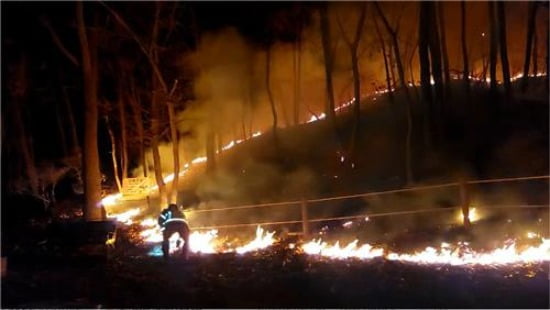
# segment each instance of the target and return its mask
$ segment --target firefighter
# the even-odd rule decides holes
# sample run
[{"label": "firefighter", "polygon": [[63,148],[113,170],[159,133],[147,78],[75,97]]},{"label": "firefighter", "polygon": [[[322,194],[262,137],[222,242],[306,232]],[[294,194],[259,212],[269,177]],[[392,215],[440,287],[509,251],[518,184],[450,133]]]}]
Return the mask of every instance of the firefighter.
[{"label": "firefighter", "polygon": [[162,249],[164,258],[168,260],[169,254],[169,240],[172,235],[177,232],[184,241],[183,253],[186,259],[188,258],[189,250],[189,227],[184,214],[181,212],[176,204],[170,204],[167,208],[162,211],[158,219],[158,223],[161,228],[163,232],[163,238]]}]

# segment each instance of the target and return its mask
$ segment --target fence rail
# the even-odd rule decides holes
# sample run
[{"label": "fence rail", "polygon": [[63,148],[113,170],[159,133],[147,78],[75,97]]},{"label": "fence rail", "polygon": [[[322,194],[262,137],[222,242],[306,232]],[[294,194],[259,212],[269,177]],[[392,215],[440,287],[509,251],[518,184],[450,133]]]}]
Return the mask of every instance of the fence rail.
[{"label": "fence rail", "polygon": [[[469,217],[470,210],[469,185],[502,183],[535,180],[550,180],[550,175],[535,176],[508,178],[473,180],[421,186],[390,190],[338,196],[322,198],[297,200],[292,201],[256,204],[219,208],[196,210],[188,211],[194,213],[215,212],[274,207],[297,205],[301,205],[301,220],[295,220],[232,224],[192,227],[192,229],[199,230],[240,228],[244,227],[259,226],[267,226],[293,224],[302,224],[302,232],[306,235],[309,231],[309,223],[326,222],[340,220],[349,220],[368,217],[370,218],[390,216],[459,210],[462,210],[463,216],[463,223],[467,228],[470,224]],[[376,213],[368,213],[357,215],[319,218],[309,219],[308,213],[309,205],[314,203],[378,196],[408,192],[416,192],[441,188],[451,188],[456,186],[459,190],[460,206],[440,208],[432,208]],[[537,208],[550,207],[550,205],[494,205],[492,206],[476,206],[476,208],[483,209]]]}]

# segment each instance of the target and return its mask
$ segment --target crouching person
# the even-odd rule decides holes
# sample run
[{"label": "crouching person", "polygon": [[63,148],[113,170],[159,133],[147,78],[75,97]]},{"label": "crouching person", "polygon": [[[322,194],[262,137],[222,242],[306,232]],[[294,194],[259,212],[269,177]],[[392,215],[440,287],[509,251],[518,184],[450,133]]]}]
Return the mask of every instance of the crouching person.
[{"label": "crouching person", "polygon": [[[184,214],[181,212],[176,204],[170,204],[167,208],[162,211],[158,219],[158,223],[161,228],[163,235],[162,249],[164,258],[168,260],[170,253],[170,238],[174,233],[179,233],[180,237],[184,240],[183,253],[184,256],[187,260],[189,253],[189,227]],[[178,239],[178,248],[180,245]]]}]

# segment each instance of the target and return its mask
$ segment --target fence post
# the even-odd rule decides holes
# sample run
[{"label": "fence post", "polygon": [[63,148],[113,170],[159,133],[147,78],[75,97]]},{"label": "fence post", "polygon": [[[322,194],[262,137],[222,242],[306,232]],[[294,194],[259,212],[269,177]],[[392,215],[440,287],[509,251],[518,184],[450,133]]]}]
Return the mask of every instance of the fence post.
[{"label": "fence post", "polygon": [[469,216],[470,210],[470,202],[468,190],[467,183],[464,179],[460,179],[460,200],[462,209],[463,219],[463,224],[466,229],[470,227],[470,220]]},{"label": "fence post", "polygon": [[302,227],[303,238],[306,239],[309,235],[309,229],[308,214],[308,210],[307,201],[304,199],[302,199],[301,206]]}]

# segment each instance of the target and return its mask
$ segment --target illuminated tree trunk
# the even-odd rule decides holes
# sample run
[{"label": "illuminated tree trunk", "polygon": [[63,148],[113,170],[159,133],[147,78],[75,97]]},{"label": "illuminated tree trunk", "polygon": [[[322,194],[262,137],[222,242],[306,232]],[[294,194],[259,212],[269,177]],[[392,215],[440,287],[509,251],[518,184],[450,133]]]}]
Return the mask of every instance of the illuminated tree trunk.
[{"label": "illuminated tree trunk", "polygon": [[179,140],[177,128],[176,123],[176,119],[174,105],[173,101],[169,98],[167,102],[169,118],[170,126],[170,130],[172,142],[173,159],[174,171],[174,177],[168,199],[170,203],[177,203],[178,182],[180,169],[179,148]]},{"label": "illuminated tree trunk", "polygon": [[421,97],[426,111],[424,114],[424,132],[426,147],[430,147],[434,127],[432,121],[435,116],[433,105],[432,90],[430,79],[430,63],[429,52],[428,33],[430,30],[428,9],[426,6],[426,2],[420,2],[419,20],[418,51],[419,55],[421,88]]},{"label": "illuminated tree trunk", "polygon": [[495,14],[494,2],[488,2],[489,23],[490,47],[489,65],[490,77],[490,88],[492,96],[496,96],[497,89],[496,76],[497,56],[498,42],[496,21]]},{"label": "illuminated tree trunk", "polygon": [[386,28],[391,37],[393,50],[395,57],[399,79],[399,88],[404,91],[406,98],[406,108],[407,124],[405,148],[405,177],[407,184],[411,184],[413,181],[413,176],[411,163],[412,141],[412,100],[407,86],[404,68],[402,61],[397,32],[396,30],[392,28],[378,4],[379,3],[375,3],[376,9],[381,17]]},{"label": "illuminated tree trunk", "polygon": [[392,87],[397,88],[397,84],[395,74],[395,69],[394,71],[395,66],[394,59],[394,53],[393,48],[390,47],[389,51],[388,52],[389,67],[392,85]]},{"label": "illuminated tree trunk", "polygon": [[111,155],[113,166],[113,172],[115,179],[118,191],[118,192],[122,192],[122,188],[121,181],[119,175],[119,170],[116,155],[116,140],[109,122],[108,117],[105,117],[106,125],[110,139],[111,145]]},{"label": "illuminated tree trunk", "polygon": [[436,3],[438,10],[438,16],[437,20],[438,20],[439,31],[441,38],[441,52],[443,60],[444,70],[445,94],[446,98],[449,98],[451,91],[451,83],[449,63],[447,48],[446,41],[446,33],[445,28],[444,17],[443,2]]},{"label": "illuminated tree trunk", "polygon": [[466,89],[468,96],[470,92],[469,67],[468,54],[467,50],[466,29],[466,13],[465,6],[466,4],[465,0],[461,0],[461,46],[462,50],[463,68],[463,82]]},{"label": "illuminated tree trunk", "polygon": [[267,93],[271,108],[272,115],[273,119],[273,134],[276,139],[277,133],[277,124],[278,120],[276,108],[275,104],[271,90],[270,81],[270,76],[271,54],[271,48],[269,45],[266,49],[266,70],[265,75],[266,73],[265,80]]},{"label": "illuminated tree trunk", "polygon": [[358,22],[356,26],[353,39],[347,38],[346,33],[339,19],[338,24],[341,32],[348,47],[350,55],[354,87],[354,104],[353,108],[354,114],[354,122],[351,136],[351,140],[349,152],[352,158],[352,164],[355,160],[356,155],[355,152],[355,147],[360,125],[360,105],[361,101],[360,82],[359,60],[358,57],[357,52],[363,29],[366,16],[366,3],[361,3],[360,14]]},{"label": "illuminated tree trunk", "polygon": [[550,55],[550,25],[548,24],[547,23],[546,34],[546,39],[547,37],[546,44],[546,81],[545,86],[546,84],[546,90],[548,91],[550,87],[550,61],[549,63]]},{"label": "illuminated tree trunk", "polygon": [[[166,186],[163,179],[161,160],[159,150],[160,119],[159,95],[157,93],[159,86],[159,79],[154,72],[152,75],[151,115],[151,132],[152,136],[151,145],[153,156],[153,162],[155,178],[159,190],[160,206],[161,210],[167,204],[168,198],[166,195]],[[160,3],[156,3],[155,17],[153,27],[150,51],[150,53],[154,67],[158,61],[158,56],[156,48],[156,45],[158,33],[158,27],[160,11]]]},{"label": "illuminated tree trunk", "polygon": [[[301,35],[295,43],[295,54],[293,59],[295,83],[294,96],[293,122],[295,126],[299,124],[300,114],[301,88],[301,51],[302,47],[301,46]],[[301,27],[300,30],[301,32]]]},{"label": "illuminated tree trunk", "polygon": [[[162,172],[161,160],[159,150],[159,138],[160,116],[158,104],[158,99],[156,94],[153,94],[151,101],[151,132],[152,136],[151,143],[151,147],[153,155],[153,163],[155,178],[158,187],[161,206],[160,205],[161,210],[167,204],[168,200],[166,194],[166,186],[163,179]],[[157,83],[153,83],[153,88],[154,90]],[[157,79],[154,76],[153,79]]]},{"label": "illuminated tree trunk", "polygon": [[62,87],[63,99],[69,122],[70,127],[71,147],[71,153],[74,155],[80,156],[81,152],[76,128],[76,124],[74,118],[71,105],[67,91],[65,87]]},{"label": "illuminated tree trunk", "polygon": [[328,15],[327,5],[326,3],[320,6],[320,23],[322,44],[323,48],[323,53],[325,66],[325,76],[327,96],[327,101],[325,109],[325,113],[328,119],[332,120],[335,116],[335,111],[333,83],[332,79],[333,63],[333,58],[331,46],[330,25]]},{"label": "illuminated tree trunk", "polygon": [[62,118],[61,120],[62,113],[59,107],[59,104],[56,103],[55,107],[56,121],[58,128],[59,135],[60,139],[61,149],[64,157],[69,155],[65,133],[65,129],[64,128]]},{"label": "illuminated tree trunk", "polygon": [[538,72],[538,39],[537,30],[535,26],[533,37],[533,50],[532,54],[533,62],[533,67],[532,71],[535,76]]},{"label": "illuminated tree trunk", "polygon": [[[386,85],[387,89],[391,91],[391,77],[389,72],[388,63],[385,44],[384,40],[379,29],[378,24],[375,18],[374,22],[376,33],[381,46],[382,55],[383,55],[384,64],[386,80]],[[389,91],[388,94],[390,101],[392,104],[394,103],[393,92]]]},{"label": "illuminated tree trunk", "polygon": [[[445,103],[444,92],[443,78],[442,74],[441,47],[439,36],[437,31],[429,31],[429,48],[431,63],[431,71],[434,82],[436,107],[437,111],[437,118],[438,130],[440,133],[443,129],[442,124],[442,119],[446,113],[447,109],[447,104]],[[437,25],[437,20],[435,8],[435,4],[431,2],[427,2],[429,13],[429,20],[430,25]]]},{"label": "illuminated tree trunk", "polygon": [[499,26],[498,24],[499,36],[499,42],[502,72],[503,76],[503,80],[506,96],[506,101],[512,100],[512,88],[510,78],[510,73],[508,56],[507,51],[506,25],[505,2],[497,2],[497,8],[498,18]]},{"label": "illuminated tree trunk", "polygon": [[101,220],[103,217],[102,207],[99,205],[101,197],[101,179],[97,139],[98,118],[97,99],[97,72],[92,66],[93,62],[92,57],[92,49],[96,49],[95,42],[89,44],[84,18],[83,9],[83,5],[80,0],[76,5],[76,12],[80,46],[82,58],[82,67],[84,87],[85,118],[84,131],[84,147],[83,160],[84,180],[85,202],[84,216],[87,221]]},{"label": "illuminated tree trunk", "polygon": [[523,70],[523,75],[520,86],[522,92],[526,91],[528,84],[528,76],[529,70],[532,45],[533,38],[535,27],[536,14],[538,6],[536,2],[529,2],[528,16],[527,23],[526,43],[525,54],[525,58]]},{"label": "illuminated tree trunk", "polygon": [[211,128],[206,129],[208,130],[206,136],[206,146],[207,168],[207,172],[212,173],[216,168],[216,161],[215,154],[216,156],[215,147],[215,134],[213,129]]},{"label": "illuminated tree trunk", "polygon": [[120,124],[121,144],[121,161],[122,179],[123,183],[126,178],[127,178],[128,162],[127,138],[126,119],[126,115],[122,93],[122,88],[119,83],[118,102],[119,120]]},{"label": "illuminated tree trunk", "polygon": [[[32,154],[31,145],[29,142],[29,134],[25,127],[26,122],[24,121],[21,109],[27,99],[28,91],[27,78],[27,67],[25,58],[23,55],[21,62],[16,65],[15,73],[9,82],[12,83],[10,88],[13,99],[12,104],[8,106],[11,107],[11,111],[10,115],[13,119],[13,124],[15,125],[16,141],[24,166],[24,170],[29,183],[30,190],[33,195],[39,197],[39,183],[38,176]],[[5,142],[4,138],[1,142]],[[3,124],[4,122],[4,115],[3,117]]]},{"label": "illuminated tree trunk", "polygon": [[142,114],[141,105],[138,100],[137,96],[135,92],[134,80],[130,78],[131,90],[131,94],[129,98],[133,112],[132,114],[134,119],[134,123],[136,127],[139,141],[139,145],[140,157],[142,161],[143,171],[143,177],[148,177],[148,167],[147,160],[145,152],[145,143],[144,138],[145,136],[144,131],[144,127],[142,118]]}]

